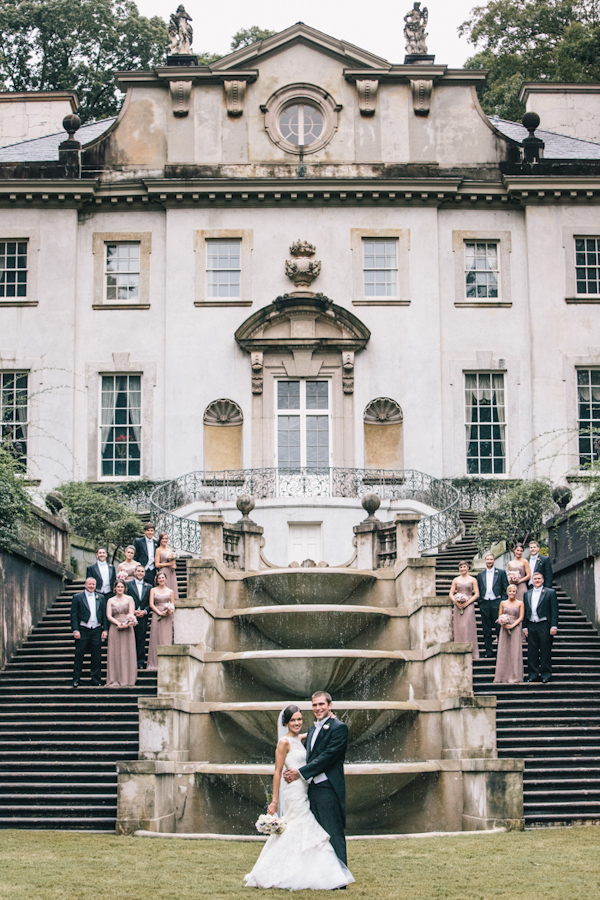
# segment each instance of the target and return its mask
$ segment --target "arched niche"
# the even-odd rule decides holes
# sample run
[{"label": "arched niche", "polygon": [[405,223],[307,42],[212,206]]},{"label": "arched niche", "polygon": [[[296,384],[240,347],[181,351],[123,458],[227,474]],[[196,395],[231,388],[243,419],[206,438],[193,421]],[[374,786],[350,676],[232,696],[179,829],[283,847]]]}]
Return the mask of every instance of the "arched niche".
[{"label": "arched niche", "polygon": [[372,400],[366,407],[363,415],[364,431],[365,468],[402,469],[404,464],[403,455],[403,415],[402,410],[398,403],[390,398],[382,397]]},{"label": "arched niche", "polygon": [[204,469],[212,471],[235,470],[243,468],[242,442],[243,434],[243,415],[240,406],[230,399],[223,398],[211,402],[206,408],[203,419],[204,459]]},{"label": "arched niche", "polygon": [[275,382],[281,379],[327,379],[330,385],[332,466],[351,467],[355,465],[354,426],[354,400],[355,354],[365,348],[370,338],[370,331],[352,312],[335,304],[327,297],[307,291],[297,291],[280,297],[248,318],[234,334],[238,345],[249,354],[253,397],[252,412],[252,467],[277,465],[274,404]]}]

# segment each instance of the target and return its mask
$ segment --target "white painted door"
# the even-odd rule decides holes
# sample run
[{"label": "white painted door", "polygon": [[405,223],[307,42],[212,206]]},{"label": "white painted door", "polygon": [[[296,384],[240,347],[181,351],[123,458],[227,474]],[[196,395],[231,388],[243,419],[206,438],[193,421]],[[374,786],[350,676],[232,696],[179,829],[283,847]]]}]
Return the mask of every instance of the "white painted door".
[{"label": "white painted door", "polygon": [[321,523],[289,523],[289,562],[295,561],[301,564],[305,559],[310,559],[317,563],[322,560]]}]

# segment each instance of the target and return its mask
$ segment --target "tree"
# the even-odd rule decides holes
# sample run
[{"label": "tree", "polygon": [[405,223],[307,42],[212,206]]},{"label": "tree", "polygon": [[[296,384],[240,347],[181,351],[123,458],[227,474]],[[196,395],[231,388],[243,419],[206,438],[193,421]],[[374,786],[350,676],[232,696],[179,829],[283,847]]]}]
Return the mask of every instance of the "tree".
[{"label": "tree", "polygon": [[479,514],[473,526],[472,531],[481,554],[497,543],[505,540],[510,548],[519,542],[524,543],[532,539],[539,539],[542,531],[544,520],[555,511],[555,504],[552,498],[552,489],[546,481],[540,480],[522,481],[513,486],[489,504],[485,511]]},{"label": "tree", "polygon": [[230,47],[231,51],[246,47],[255,42],[263,40],[277,33],[268,29],[263,29],[256,25],[248,28],[243,28],[237,31],[232,39]]},{"label": "tree", "polygon": [[135,538],[143,533],[143,522],[126,505],[96,489],[90,484],[83,482],[68,482],[61,485],[59,491],[64,495],[64,505],[70,525],[78,535],[108,549],[113,544],[113,561],[119,549],[132,543]]},{"label": "tree", "polygon": [[164,62],[168,43],[166,23],[158,17],[148,18],[140,16],[136,4],[130,0],[0,0],[0,79],[5,90],[76,90],[81,104],[79,114],[83,121],[115,115],[121,106],[121,96],[114,83],[114,70],[136,68],[146,69]]},{"label": "tree", "polygon": [[501,117],[519,121],[524,111],[524,105],[519,102],[518,97],[522,83],[528,81],[587,82],[600,80],[600,0],[489,0],[488,4],[474,8],[471,17],[460,26],[459,32],[482,49],[465,63],[467,68],[489,68],[488,79],[480,94],[480,100],[485,111],[490,114],[497,112]]},{"label": "tree", "polygon": [[23,528],[31,521],[31,502],[28,494],[19,475],[20,468],[19,463],[11,452],[0,446],[0,549],[10,551],[23,539]]}]

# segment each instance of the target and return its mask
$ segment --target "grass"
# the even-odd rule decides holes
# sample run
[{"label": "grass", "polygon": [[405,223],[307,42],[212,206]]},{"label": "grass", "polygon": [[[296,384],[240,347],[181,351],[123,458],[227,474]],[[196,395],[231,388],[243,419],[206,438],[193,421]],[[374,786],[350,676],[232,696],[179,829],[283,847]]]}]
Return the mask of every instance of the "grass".
[{"label": "grass", "polygon": [[[361,841],[349,843],[349,866],[357,881],[344,896],[362,900],[516,900],[591,900],[600,896],[600,828],[582,827],[468,837],[434,838],[380,842]],[[68,832],[5,830],[0,831],[0,900],[222,900],[256,896],[257,892],[242,888],[243,875],[250,870],[261,846],[256,843],[142,839]],[[330,897],[330,892],[310,892],[310,899]]]}]

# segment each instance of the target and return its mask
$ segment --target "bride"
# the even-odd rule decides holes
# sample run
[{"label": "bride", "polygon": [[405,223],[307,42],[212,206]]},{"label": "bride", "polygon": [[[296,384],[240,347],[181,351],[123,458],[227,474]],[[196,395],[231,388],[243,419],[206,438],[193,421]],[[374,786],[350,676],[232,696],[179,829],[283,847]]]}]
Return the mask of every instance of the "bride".
[{"label": "bride", "polygon": [[278,742],[275,757],[275,771],[273,781],[273,799],[267,810],[269,814],[276,814],[280,799],[287,826],[283,833],[270,835],[258,859],[251,872],[245,876],[245,885],[251,887],[296,890],[308,889],[327,890],[344,887],[355,880],[350,872],[340,861],[331,846],[329,835],[318,823],[311,812],[307,795],[308,784],[300,778],[288,784],[282,778],[283,767],[296,769],[306,764],[306,751],[301,739],[307,736],[300,734],[302,727],[302,713],[296,705],[290,705],[281,714],[281,723],[289,729]]}]

